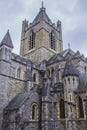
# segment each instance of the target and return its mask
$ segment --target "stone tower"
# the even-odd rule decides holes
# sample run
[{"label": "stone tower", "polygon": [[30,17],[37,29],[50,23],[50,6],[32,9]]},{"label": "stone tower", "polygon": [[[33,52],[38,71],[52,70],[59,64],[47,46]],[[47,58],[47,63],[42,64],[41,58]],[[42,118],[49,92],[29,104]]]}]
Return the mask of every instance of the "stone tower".
[{"label": "stone tower", "polygon": [[46,9],[45,9],[42,4],[42,7],[41,7],[39,12],[36,17],[32,23],[28,23],[28,21],[24,20],[22,24],[22,29],[21,40],[20,51],[20,55],[21,55],[30,59],[34,62],[36,63],[40,63],[41,61],[45,59],[48,60],[52,56],[57,53],[61,52],[63,50],[62,41],[62,35],[61,22],[59,21],[58,20],[57,25],[53,24],[50,19],[47,15],[46,13]]},{"label": "stone tower", "polygon": [[79,75],[79,73],[75,67],[71,59],[69,57],[66,62],[64,71],[63,75],[64,89],[64,94],[65,106],[66,120],[67,118],[66,123],[66,129],[69,130],[74,130],[72,129],[76,130],[76,121],[75,123],[76,115],[76,108],[75,99],[75,95],[74,91],[77,89],[79,82],[78,83],[79,79],[78,81]]},{"label": "stone tower", "polygon": [[0,44],[0,129],[1,127],[2,119],[3,115],[2,117],[3,113],[3,108],[7,105],[8,101],[7,90],[8,86],[8,82],[10,74],[11,59],[12,52],[13,46],[12,42],[9,32],[9,30],[4,37]]}]

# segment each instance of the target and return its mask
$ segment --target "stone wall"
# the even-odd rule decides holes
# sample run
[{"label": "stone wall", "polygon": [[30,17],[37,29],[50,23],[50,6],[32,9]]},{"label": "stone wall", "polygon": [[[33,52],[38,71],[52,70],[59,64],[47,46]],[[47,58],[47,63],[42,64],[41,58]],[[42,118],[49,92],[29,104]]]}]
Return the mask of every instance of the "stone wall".
[{"label": "stone wall", "polygon": [[50,48],[50,45],[49,34],[46,30],[42,28],[43,29],[39,30],[36,34],[35,43],[36,46],[34,47],[38,48],[42,46],[44,46],[48,48]]},{"label": "stone wall", "polygon": [[35,49],[30,52],[24,56],[26,57],[33,61],[34,63],[38,63],[37,64],[46,59],[47,60],[52,57],[55,53],[55,52],[50,49],[48,49],[44,47],[41,47],[39,48],[35,50]]},{"label": "stone wall", "polygon": [[1,130],[3,118],[3,109],[5,108],[8,103],[7,91],[8,83],[8,77],[6,77],[0,74],[0,130]]},{"label": "stone wall", "polygon": [[25,81],[19,80],[21,79],[9,78],[8,85],[7,93],[9,101],[11,101],[11,99],[17,95],[17,94],[25,91]]},{"label": "stone wall", "polygon": [[[39,125],[40,127],[39,120],[39,115],[40,111],[39,106],[40,105],[39,102],[39,97],[37,93],[33,90],[31,91],[33,92],[29,92],[30,94],[28,98],[27,97],[26,102],[23,103],[19,108],[20,109],[9,111],[11,110],[8,110],[6,116],[7,114],[7,120],[4,120],[6,124],[3,124],[8,126],[9,127],[5,130],[11,130],[19,128],[20,129],[24,128],[24,130],[29,130],[27,129],[32,130],[39,130]],[[38,119],[36,120],[32,120],[32,119],[31,115],[32,111],[31,107],[33,103],[39,104],[38,105]],[[15,117],[19,117],[19,119],[17,122],[16,118],[17,120],[18,118]],[[4,119],[6,119],[5,117]],[[8,121],[9,119],[9,123]]]}]

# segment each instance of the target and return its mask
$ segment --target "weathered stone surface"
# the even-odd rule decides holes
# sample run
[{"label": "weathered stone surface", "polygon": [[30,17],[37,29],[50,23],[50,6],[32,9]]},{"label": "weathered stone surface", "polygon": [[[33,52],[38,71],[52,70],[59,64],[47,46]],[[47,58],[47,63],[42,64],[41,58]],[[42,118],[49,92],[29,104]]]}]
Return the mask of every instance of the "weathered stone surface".
[{"label": "weathered stone surface", "polygon": [[[71,49],[67,49],[62,52],[63,47],[62,42],[62,36],[61,23],[59,20],[56,27],[47,16],[44,8],[42,7],[38,15],[32,23],[28,25],[28,21],[24,20],[22,27],[22,33],[20,51],[20,55],[12,53],[12,49],[5,44],[5,45],[0,46],[0,130],[58,130],[87,130],[87,61],[85,57],[78,52],[74,53]],[[70,72],[67,65],[67,75],[63,76],[67,59],[69,59],[73,62],[74,66],[70,66]],[[52,39],[54,40],[55,46],[55,50],[52,49],[50,44]],[[54,39],[50,38],[50,33],[53,32]],[[76,75],[76,72],[72,70],[79,70],[79,75]],[[35,38],[34,40],[31,35],[33,31]],[[32,49],[28,50],[30,46]],[[30,44],[30,39],[31,41],[31,47]]]}]

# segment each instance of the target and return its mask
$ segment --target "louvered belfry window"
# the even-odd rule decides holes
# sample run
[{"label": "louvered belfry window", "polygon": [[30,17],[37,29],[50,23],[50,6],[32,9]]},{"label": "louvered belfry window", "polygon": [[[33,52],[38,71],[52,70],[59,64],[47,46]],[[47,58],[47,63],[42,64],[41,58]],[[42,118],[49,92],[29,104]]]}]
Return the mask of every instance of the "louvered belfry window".
[{"label": "louvered belfry window", "polygon": [[30,35],[29,42],[29,50],[33,49],[35,46],[35,33],[32,31]]},{"label": "louvered belfry window", "polygon": [[55,50],[55,35],[52,31],[50,34],[50,45],[51,49]]}]

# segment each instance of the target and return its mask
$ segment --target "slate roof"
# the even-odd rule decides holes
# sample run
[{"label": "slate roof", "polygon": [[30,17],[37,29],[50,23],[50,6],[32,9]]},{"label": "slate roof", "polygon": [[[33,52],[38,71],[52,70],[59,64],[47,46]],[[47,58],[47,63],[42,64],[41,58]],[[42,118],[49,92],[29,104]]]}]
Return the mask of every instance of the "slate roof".
[{"label": "slate roof", "polygon": [[79,51],[77,51],[74,55],[74,57],[81,57],[81,55]]},{"label": "slate roof", "polygon": [[56,54],[48,60],[48,65],[62,60],[66,60],[66,58],[67,60],[66,55],[69,54],[73,56],[75,55],[75,52],[74,51],[70,49],[67,49],[63,51],[57,54]]},{"label": "slate roof", "polygon": [[87,61],[85,57],[84,56],[83,54],[82,56],[78,50],[76,53],[71,49],[69,49],[71,48],[67,49],[59,53],[54,55],[48,60],[47,65],[51,65],[50,64],[58,62],[62,60],[67,60],[68,57],[71,57],[71,59],[79,58],[85,62],[87,63]]},{"label": "slate roof", "polygon": [[9,29],[6,34],[0,44],[0,46],[5,45],[11,48],[13,48],[13,44],[10,36]]},{"label": "slate roof", "polygon": [[20,93],[15,96],[9,103],[5,109],[6,110],[10,110],[17,109],[26,101],[30,94],[29,92],[23,92],[25,93]]},{"label": "slate roof", "polygon": [[60,54],[64,57],[68,54],[66,53],[72,54],[70,55],[75,55],[75,53],[72,49],[68,48],[70,49],[67,49],[61,52]]},{"label": "slate roof", "polygon": [[49,65],[56,62],[64,60],[64,57],[59,53],[60,54],[56,54],[49,59],[47,63],[47,65]]},{"label": "slate roof", "polygon": [[87,74],[80,74],[79,77],[79,83],[78,87],[75,92],[81,92],[86,90],[87,92]]},{"label": "slate roof", "polygon": [[80,75],[79,74],[78,70],[76,69],[71,59],[69,57],[66,62],[63,74],[63,77],[71,75],[76,76]]},{"label": "slate roof", "polygon": [[18,62],[25,65],[32,65],[33,66],[34,65],[32,61],[31,60],[27,58],[14,53],[12,53],[11,61],[12,60],[16,62]]},{"label": "slate roof", "polygon": [[35,18],[33,22],[33,23],[37,23],[41,21],[42,20],[48,22],[46,23],[51,23],[52,24],[51,20],[50,19],[46,13],[45,9],[42,5],[42,9],[41,7],[40,10],[36,17]]}]

